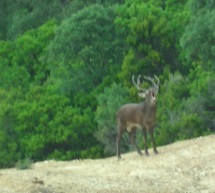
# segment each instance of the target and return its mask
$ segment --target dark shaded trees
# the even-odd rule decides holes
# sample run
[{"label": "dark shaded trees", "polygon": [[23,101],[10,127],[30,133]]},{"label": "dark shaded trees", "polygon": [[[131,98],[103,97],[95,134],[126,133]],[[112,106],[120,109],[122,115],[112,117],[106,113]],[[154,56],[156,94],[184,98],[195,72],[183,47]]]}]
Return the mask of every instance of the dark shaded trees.
[{"label": "dark shaded trees", "polygon": [[66,88],[66,92],[81,92],[79,91],[89,92],[101,83],[105,75],[112,73],[114,71],[119,71],[123,53],[123,40],[120,35],[116,30],[114,24],[115,14],[114,14],[116,6],[111,6],[105,7],[102,5],[96,4],[85,8],[64,21],[59,28],[56,33],[55,39],[53,41],[49,46],[48,60],[50,64],[50,69],[53,77],[63,79],[62,87]]}]

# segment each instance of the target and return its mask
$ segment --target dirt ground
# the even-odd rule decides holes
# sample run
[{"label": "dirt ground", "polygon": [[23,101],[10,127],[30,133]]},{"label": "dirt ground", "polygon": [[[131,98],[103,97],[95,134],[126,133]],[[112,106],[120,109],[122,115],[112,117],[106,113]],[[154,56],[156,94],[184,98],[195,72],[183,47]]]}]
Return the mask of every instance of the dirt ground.
[{"label": "dirt ground", "polygon": [[211,135],[206,137],[200,137],[195,139],[179,142],[158,148],[159,154],[155,156],[150,148],[150,157],[141,157],[135,152],[121,155],[123,159],[119,160],[115,157],[105,159],[91,160],[77,160],[65,162],[49,161],[41,162],[33,164],[32,169],[25,170],[9,169],[0,170],[0,192],[3,193],[87,193],[173,193],[215,193],[215,135]]}]

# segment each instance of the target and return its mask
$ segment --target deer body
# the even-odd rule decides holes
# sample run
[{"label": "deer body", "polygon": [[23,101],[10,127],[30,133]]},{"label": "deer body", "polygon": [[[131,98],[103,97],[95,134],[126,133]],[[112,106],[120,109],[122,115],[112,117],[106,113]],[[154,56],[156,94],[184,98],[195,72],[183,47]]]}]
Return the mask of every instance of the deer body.
[{"label": "deer body", "polygon": [[143,127],[152,124],[151,122],[155,119],[156,108],[155,110],[154,107],[152,111],[151,112],[148,108],[146,103],[139,103],[135,104],[127,104],[121,107],[117,113],[118,125],[120,124],[120,129],[126,128],[129,133],[132,129],[134,127],[141,129]]},{"label": "deer body", "polygon": [[[129,133],[132,145],[133,144],[134,144],[137,150],[138,154],[142,155],[142,153],[135,142],[135,133],[137,128],[141,129],[142,131],[143,136],[145,144],[145,154],[148,155],[147,140],[146,132],[148,131],[150,133],[154,151],[154,153],[158,154],[156,147],[153,134],[153,130],[155,122],[156,116],[156,111],[157,107],[156,100],[156,95],[158,91],[158,85],[153,84],[155,86],[147,90],[144,89],[145,92],[139,94],[139,96],[144,97],[145,101],[140,103],[126,104],[121,107],[118,111],[116,115],[117,125],[118,129],[117,142],[116,141],[117,147],[117,151],[116,153],[118,158],[120,158],[120,143],[123,132],[126,131]],[[140,80],[140,76],[139,76],[137,85],[135,84],[133,79],[133,82],[138,89],[139,90],[143,90],[139,88]]]}]

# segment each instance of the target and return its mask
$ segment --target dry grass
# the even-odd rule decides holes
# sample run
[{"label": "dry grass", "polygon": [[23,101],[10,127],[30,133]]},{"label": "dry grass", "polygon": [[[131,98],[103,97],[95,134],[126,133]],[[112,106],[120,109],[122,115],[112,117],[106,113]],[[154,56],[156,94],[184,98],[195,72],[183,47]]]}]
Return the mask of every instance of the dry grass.
[{"label": "dry grass", "polygon": [[150,149],[151,155],[148,157],[139,157],[136,152],[122,155],[123,159],[119,160],[114,157],[97,160],[76,160],[68,162],[47,161],[33,164],[32,169],[24,170],[10,169],[0,170],[0,181],[1,193],[76,193],[80,192],[93,193],[136,193],[140,192],[155,193],[179,193],[183,192],[204,193],[215,193],[215,134],[210,136],[179,142],[158,148],[159,154],[155,156]]}]

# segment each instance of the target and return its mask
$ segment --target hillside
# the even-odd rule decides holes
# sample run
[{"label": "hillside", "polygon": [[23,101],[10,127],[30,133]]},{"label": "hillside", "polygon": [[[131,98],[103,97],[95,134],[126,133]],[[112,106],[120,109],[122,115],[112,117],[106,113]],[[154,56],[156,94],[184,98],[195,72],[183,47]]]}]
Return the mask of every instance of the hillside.
[{"label": "hillside", "polygon": [[26,170],[8,169],[0,170],[0,181],[1,193],[74,193],[82,192],[93,193],[110,193],[114,192],[121,193],[143,192],[154,193],[158,192],[163,193],[171,192],[178,193],[185,192],[206,193],[211,193],[215,192],[215,135],[211,135],[206,137],[200,137],[195,139],[179,142],[158,148],[159,154],[155,156],[150,148],[150,157],[140,157],[134,152],[122,155],[123,159],[119,161],[114,157],[96,160],[77,160],[65,162],[47,161],[33,164],[32,169]]}]

